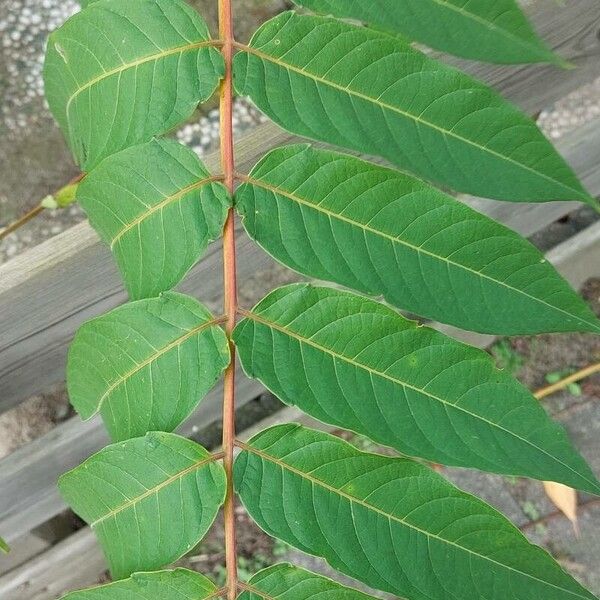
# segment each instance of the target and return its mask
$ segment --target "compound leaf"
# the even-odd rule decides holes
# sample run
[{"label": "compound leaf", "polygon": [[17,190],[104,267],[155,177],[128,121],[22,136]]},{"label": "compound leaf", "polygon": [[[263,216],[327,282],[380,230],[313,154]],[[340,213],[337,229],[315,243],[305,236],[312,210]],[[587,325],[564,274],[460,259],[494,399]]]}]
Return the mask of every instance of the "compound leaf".
[{"label": "compound leaf", "polygon": [[534,246],[512,231],[426,184],[407,175],[341,154],[299,145],[276,149],[259,162],[236,193],[236,205],[247,231],[266,251],[286,265],[308,276],[336,282],[372,295],[382,295],[392,304],[420,315],[470,330],[506,335],[575,330],[600,332],[600,324],[593,313]]},{"label": "compound leaf", "polygon": [[193,548],[202,538],[212,523],[225,497],[226,479],[223,467],[201,446],[177,435],[161,432],[151,432],[144,436],[108,446],[59,479],[59,488],[64,498],[76,513],[89,524],[96,534],[107,558],[114,579],[129,577],[133,572],[158,569],[178,559]]},{"label": "compound leaf", "polygon": [[128,303],[86,323],[79,329],[69,351],[67,371],[68,390],[71,402],[82,417],[87,420],[99,411],[113,440],[117,441],[142,435],[151,430],[172,431],[186,418],[215,383],[230,361],[228,344],[225,334],[209,311],[193,298],[173,292],[167,292],[160,297]]},{"label": "compound leaf", "polygon": [[274,427],[258,434],[247,444],[240,444],[243,450],[236,460],[234,477],[237,492],[249,513],[264,530],[306,552],[323,557],[335,568],[373,587],[414,600],[447,600],[451,598],[485,598],[489,600],[516,600],[543,598],[547,600],[591,599],[595,597],[563,571],[545,551],[533,545],[503,516],[482,501],[459,490],[429,468],[408,460],[360,452],[346,442],[327,434],[290,424]]},{"label": "compound leaf", "polygon": [[136,573],[127,579],[92,588],[72,592],[63,597],[62,600],[206,600],[210,598],[216,598],[217,588],[210,580],[198,573],[182,568],[154,572]]},{"label": "compound leaf", "polygon": [[524,63],[549,62],[564,64],[536,34],[515,0],[416,0],[328,0],[294,0],[295,3],[317,12],[356,19],[391,33],[400,33],[436,49],[467,58],[497,63]]},{"label": "compound leaf", "polygon": [[244,592],[239,596],[238,600],[375,600],[375,598],[351,588],[342,585],[330,579],[286,563],[274,565],[259,572],[250,579],[248,583],[243,585]]},{"label": "compound leaf", "polygon": [[529,391],[507,374],[495,368],[489,355],[406,319],[393,310],[369,299],[335,289],[296,284],[275,290],[259,303],[237,326],[233,336],[245,373],[261,381],[284,402],[298,407],[319,420],[366,435],[407,455],[420,457],[442,464],[477,468],[494,472],[556,481],[600,495],[600,485],[583,459],[573,448],[562,427],[552,421]]},{"label": "compound leaf", "polygon": [[511,201],[580,200],[595,205],[595,200],[587,194],[569,167],[531,120],[485,85],[456,70],[430,59],[404,42],[387,34],[323,17],[304,16],[286,12],[265,23],[253,37],[249,47],[243,47],[234,59],[234,75],[238,92],[251,98],[263,112],[281,126],[294,133],[365,153],[377,155],[424,178],[446,185],[458,191]]},{"label": "compound leaf", "polygon": [[129,146],[149,140],[155,135],[166,132],[189,118],[199,103],[211,96],[224,72],[222,55],[213,46],[206,24],[196,11],[180,0],[98,0],[75,15],[49,37],[44,72],[47,99],[53,114],[58,122],[78,163],[84,171],[89,171],[103,158]]},{"label": "compound leaf", "polygon": [[152,297],[177,285],[205,251],[210,242],[220,237],[228,209],[231,202],[225,187],[212,176],[193,151],[171,140],[153,140],[147,143],[126,149],[102,161],[80,184],[77,196],[92,225],[111,249],[124,279],[126,287],[132,299]]}]

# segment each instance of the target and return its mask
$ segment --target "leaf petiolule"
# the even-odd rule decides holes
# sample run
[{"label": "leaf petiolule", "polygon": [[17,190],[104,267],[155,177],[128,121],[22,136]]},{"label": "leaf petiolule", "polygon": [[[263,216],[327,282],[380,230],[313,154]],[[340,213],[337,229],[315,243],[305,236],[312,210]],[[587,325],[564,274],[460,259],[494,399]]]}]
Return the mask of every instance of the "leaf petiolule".
[{"label": "leaf petiolule", "polygon": [[92,588],[75,591],[64,596],[61,600],[205,600],[217,598],[217,588],[211,581],[199,573],[181,568],[171,570],[135,573],[127,579]]},{"label": "leaf petiolule", "polygon": [[147,143],[126,149],[102,161],[80,184],[77,196],[92,225],[111,249],[132,299],[152,297],[172,288],[181,281],[204,252],[210,242],[220,237],[231,200],[224,186],[211,175],[193,151],[171,140],[153,140]]},{"label": "leaf petiolule", "polygon": [[557,481],[600,495],[600,484],[585,462],[573,447],[562,427],[552,421],[529,391],[509,375],[497,369],[487,353],[458,342],[430,328],[421,327],[384,305],[352,293],[304,284],[296,284],[277,289],[246,313],[234,332],[234,339],[245,373],[259,380],[285,403],[296,406],[321,421],[355,431],[410,456],[417,456],[441,464],[477,468],[488,471]]},{"label": "leaf petiolule", "polygon": [[346,442],[324,433],[291,424],[274,427],[260,433],[243,446],[234,466],[236,490],[249,513],[265,531],[308,553],[323,557],[335,568],[373,587],[414,600],[447,600],[451,598],[485,598],[489,600],[516,600],[543,598],[547,600],[593,600],[594,596],[563,571],[545,550],[533,545],[502,515],[482,501],[459,490],[429,468],[408,460],[360,452]]},{"label": "leaf petiolule", "polygon": [[342,585],[328,578],[285,563],[274,565],[259,572],[250,579],[248,583],[242,586],[243,592],[238,596],[238,600],[310,600],[314,599],[321,600],[378,600],[374,597]]},{"label": "leaf petiolule", "polygon": [[114,579],[126,578],[135,572],[162,568],[178,559],[193,548],[202,538],[212,523],[225,497],[225,472],[216,458],[196,443],[170,433],[150,432],[146,436],[107,446],[59,479],[59,489],[69,505],[94,531],[102,547]]},{"label": "leaf petiolule", "polygon": [[583,188],[570,168],[531,120],[485,85],[458,71],[433,60],[393,36],[324,17],[302,16],[288,11],[265,23],[254,35],[249,46],[241,47],[234,61],[235,84],[239,93],[250,97],[265,114],[291,132],[368,154],[379,155],[396,165],[427,179],[463,192],[511,201],[577,200],[597,205]]},{"label": "leaf petiolule", "polygon": [[231,360],[226,335],[210,312],[195,299],[175,292],[167,292],[159,297],[128,303],[86,323],[79,329],[69,350],[67,370],[68,393],[72,404],[85,420],[100,412],[112,439],[116,441],[143,435],[151,430],[172,431],[185,420],[215,383]]},{"label": "leaf petiolule", "polygon": [[293,0],[297,4],[320,13],[359,20],[392,33],[400,33],[436,49],[467,58],[497,63],[526,63],[549,62],[564,65],[564,61],[554,54],[536,34],[515,0],[472,0],[467,3],[462,0],[373,0],[367,2],[360,0]]},{"label": "leaf petiolule", "polygon": [[[224,71],[222,55],[213,45],[206,24],[200,15],[181,0],[100,0],[90,4],[50,35],[44,69],[44,78],[47,100],[78,163],[84,171],[89,171],[102,159],[126,147],[149,140],[155,135],[165,133],[191,116],[198,104],[212,96]],[[160,77],[160,85],[155,85],[155,77]]]},{"label": "leaf petiolule", "polygon": [[600,332],[600,321],[535,247],[517,234],[425,183],[394,170],[375,165],[347,155],[313,148],[306,144],[279,148],[266,155],[253,169],[236,192],[236,208],[242,216],[245,229],[266,251],[286,265],[307,276],[339,283],[371,295],[381,296],[399,308],[471,331],[509,335],[573,330]]}]

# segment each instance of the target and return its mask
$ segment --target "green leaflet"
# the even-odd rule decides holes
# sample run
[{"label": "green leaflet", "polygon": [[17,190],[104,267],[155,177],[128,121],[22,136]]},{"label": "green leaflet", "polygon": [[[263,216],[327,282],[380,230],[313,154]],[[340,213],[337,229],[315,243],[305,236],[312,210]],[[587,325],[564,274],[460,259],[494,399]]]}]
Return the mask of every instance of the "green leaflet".
[{"label": "green leaflet", "polygon": [[7,554],[10,552],[10,548],[6,541],[0,537],[0,552]]},{"label": "green leaflet", "polygon": [[437,600],[483,598],[487,600],[548,600],[591,599],[595,598],[561,569],[544,550],[531,544],[507,519],[482,501],[459,490],[428,468],[412,461],[361,452],[337,437],[290,424],[274,427],[258,434],[247,444],[241,444],[243,451],[236,460],[234,477],[237,492],[249,513],[265,531],[309,553],[324,557],[335,568],[373,587],[414,600]]},{"label": "green leaflet", "polygon": [[434,48],[467,58],[497,63],[520,63],[553,62],[564,66],[564,61],[557,57],[535,33],[515,0],[404,0],[305,0],[293,0],[297,4],[318,12],[356,19],[393,33],[400,33]]},{"label": "green leaflet", "polygon": [[263,112],[281,126],[295,133],[369,154],[380,155],[395,164],[425,178],[464,192],[512,201],[578,200],[595,204],[568,166],[531,120],[489,88],[456,70],[432,60],[393,36],[322,17],[301,16],[287,12],[264,24],[253,37],[249,48],[244,46],[234,59],[234,75],[238,92],[251,98]]},{"label": "green leaflet", "polygon": [[142,145],[126,149],[102,161],[80,184],[77,195],[93,226],[112,250],[132,300],[154,296],[177,285],[205,251],[210,242],[220,237],[231,201],[225,187],[215,180],[192,150],[173,141],[153,140]]},{"label": "green leaflet", "polygon": [[64,596],[62,600],[207,600],[211,598],[217,598],[217,588],[210,580],[198,573],[185,569],[180,568],[173,570],[169,570],[146,573],[135,573],[128,579],[93,588],[73,592]]},{"label": "green leaflet", "polygon": [[358,432],[408,455],[421,457],[442,464],[477,468],[488,471],[555,481],[600,495],[600,485],[585,462],[573,448],[562,427],[552,421],[527,389],[507,374],[495,368],[489,355],[406,319],[388,307],[363,297],[329,288],[298,284],[276,289],[258,304],[234,330],[234,339],[245,373],[263,383],[284,402],[296,406],[321,421]]},{"label": "green leaflet", "polygon": [[69,350],[67,372],[68,393],[72,404],[84,419],[89,419],[99,411],[113,440],[117,441],[142,435],[151,430],[172,431],[186,418],[215,383],[230,361],[228,344],[225,334],[209,311],[193,298],[173,292],[167,292],[160,297],[128,303],[86,323],[79,329]]},{"label": "green leaflet", "polygon": [[287,564],[278,564],[263,570],[254,575],[245,586],[246,590],[238,596],[238,600],[377,600],[373,597],[343,585],[322,576],[286,563]]},{"label": "green leaflet", "polygon": [[193,548],[202,538],[212,523],[225,498],[225,472],[212,455],[199,445],[176,435],[162,432],[151,432],[144,436],[108,446],[59,479],[59,488],[64,498],[77,514],[89,524],[96,534],[107,558],[114,579],[129,577],[133,572],[158,569],[178,559]]},{"label": "green leaflet", "polygon": [[224,72],[222,56],[212,45],[205,21],[182,0],[98,0],[75,15],[50,36],[44,70],[44,78],[48,103],[63,132],[78,163],[84,171],[89,171],[103,158],[129,146],[146,141],[173,128],[190,117],[198,104],[211,96]]},{"label": "green leaflet", "polygon": [[342,154],[314,149],[306,144],[275,149],[261,160],[236,193],[236,205],[247,231],[266,251],[286,265],[308,276],[333,281],[372,295],[382,295],[392,304],[420,315],[474,331],[507,335],[574,330],[600,332],[600,324],[593,313],[534,246],[510,230],[424,183],[409,176]]}]

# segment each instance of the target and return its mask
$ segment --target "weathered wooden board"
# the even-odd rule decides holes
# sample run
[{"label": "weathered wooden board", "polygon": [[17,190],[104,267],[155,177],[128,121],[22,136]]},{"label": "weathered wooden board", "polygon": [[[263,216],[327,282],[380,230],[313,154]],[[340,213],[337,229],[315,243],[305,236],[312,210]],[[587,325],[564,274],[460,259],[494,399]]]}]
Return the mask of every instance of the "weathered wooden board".
[{"label": "weathered wooden board", "polygon": [[15,570],[0,576],[0,599],[5,600],[46,600],[59,597],[63,592],[87,586],[97,581],[106,567],[104,558],[93,534],[89,528],[84,528]]},{"label": "weathered wooden board", "polygon": [[40,537],[34,533],[31,532],[24,535],[11,545],[10,553],[0,555],[0,577],[5,573],[9,571],[14,570],[30,561],[36,556],[48,550],[52,544],[48,541]]}]

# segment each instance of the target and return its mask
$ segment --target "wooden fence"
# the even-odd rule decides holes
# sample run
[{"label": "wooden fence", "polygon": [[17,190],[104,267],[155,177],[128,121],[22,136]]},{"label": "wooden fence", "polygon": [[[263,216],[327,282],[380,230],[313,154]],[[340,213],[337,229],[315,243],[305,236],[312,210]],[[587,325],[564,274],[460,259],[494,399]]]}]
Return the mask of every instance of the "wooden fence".
[{"label": "wooden fence", "polygon": [[[127,299],[110,255],[86,222],[41,244],[0,267],[0,413],[64,380],[66,351],[76,329],[84,321],[122,303]],[[0,461],[0,535],[13,543],[16,557],[25,552],[20,561],[13,558],[5,564],[21,563],[7,570],[0,557],[0,599],[5,600],[49,600],[65,590],[93,583],[106,566],[90,530],[85,528],[53,545],[31,532],[66,509],[56,489],[56,478],[108,442],[98,418],[84,423],[76,416]],[[567,0],[564,7],[541,0],[529,4],[538,30],[558,52],[576,65],[576,69],[562,70],[552,67],[497,67],[447,59],[496,87],[501,93],[533,115],[600,75],[600,2],[596,0]],[[462,200],[528,237],[577,208],[573,203],[522,204],[497,202],[468,197]],[[600,275],[600,223],[595,224],[548,252],[548,257],[576,287],[589,277]],[[577,129],[560,140],[557,146],[593,195],[600,196],[600,118]],[[243,236],[239,235],[241,299],[248,306],[274,285],[280,272],[269,257]],[[180,288],[215,308],[221,304],[221,258],[219,245],[215,243]],[[239,170],[250,168],[267,149],[296,139],[272,125],[262,125],[240,141],[237,152]],[[185,435],[216,420],[219,416],[221,388],[214,389],[180,431]],[[258,396],[262,386],[240,375],[238,393],[239,404]],[[467,333],[445,326],[438,326],[446,332],[483,348],[492,341],[492,337]],[[208,167],[217,168],[218,157],[214,155],[207,158]],[[298,416],[292,410],[286,416]]]}]

